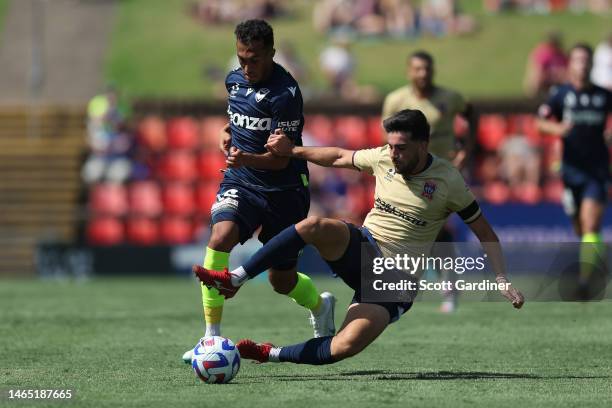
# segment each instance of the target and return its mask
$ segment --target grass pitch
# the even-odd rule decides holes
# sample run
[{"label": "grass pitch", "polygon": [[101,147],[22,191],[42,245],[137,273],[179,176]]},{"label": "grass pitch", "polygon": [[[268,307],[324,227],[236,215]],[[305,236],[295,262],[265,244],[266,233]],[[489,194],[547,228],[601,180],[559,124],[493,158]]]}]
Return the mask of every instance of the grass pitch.
[{"label": "grass pitch", "polygon": [[[604,406],[612,406],[612,303],[529,303],[519,312],[504,303],[463,303],[456,314],[448,316],[437,313],[438,303],[420,302],[360,355],[335,365],[314,367],[289,364],[253,364],[244,360],[239,374],[229,385],[209,385],[201,383],[179,358],[202,334],[199,288],[193,280],[173,279],[146,280],[124,279],[83,282],[0,281],[0,389],[4,390],[0,406],[41,406],[134,407],[206,406],[251,407],[284,406],[294,408],[401,406],[406,407],[512,407]],[[311,336],[304,311],[260,281],[245,286],[237,297],[225,303],[224,335],[234,340],[246,337],[282,344],[298,343]],[[6,388],[71,388],[76,393],[73,402],[7,402]],[[318,288],[334,290],[339,299],[336,320],[339,326],[352,293],[337,280],[317,280]]]}]

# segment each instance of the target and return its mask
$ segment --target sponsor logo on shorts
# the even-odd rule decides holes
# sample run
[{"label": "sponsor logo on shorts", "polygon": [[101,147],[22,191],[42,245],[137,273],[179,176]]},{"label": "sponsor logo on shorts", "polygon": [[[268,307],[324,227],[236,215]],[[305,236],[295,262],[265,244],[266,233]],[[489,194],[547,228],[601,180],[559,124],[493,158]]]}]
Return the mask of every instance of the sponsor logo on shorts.
[{"label": "sponsor logo on shorts", "polygon": [[217,201],[212,205],[211,210],[211,215],[215,214],[222,211],[233,210],[237,210],[239,202],[238,199],[238,189],[231,189],[217,195]]}]

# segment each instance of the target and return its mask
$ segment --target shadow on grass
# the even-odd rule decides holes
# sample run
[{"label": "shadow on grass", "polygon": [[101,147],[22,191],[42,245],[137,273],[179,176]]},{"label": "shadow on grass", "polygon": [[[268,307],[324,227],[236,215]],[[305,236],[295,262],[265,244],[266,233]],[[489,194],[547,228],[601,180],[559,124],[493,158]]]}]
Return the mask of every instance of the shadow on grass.
[{"label": "shadow on grass", "polygon": [[[442,371],[420,372],[403,372],[379,370],[365,370],[361,371],[349,371],[323,375],[319,374],[297,374],[275,375],[265,374],[266,381],[274,380],[283,382],[298,381],[319,381],[323,380],[340,381],[361,381],[384,380],[469,380],[507,380],[518,379],[545,380],[568,379],[602,379],[611,378],[610,376],[566,375],[540,375],[521,373],[484,372],[480,371]],[[259,382],[259,378],[255,376],[253,377],[241,377],[242,380],[247,380],[247,382]]]}]

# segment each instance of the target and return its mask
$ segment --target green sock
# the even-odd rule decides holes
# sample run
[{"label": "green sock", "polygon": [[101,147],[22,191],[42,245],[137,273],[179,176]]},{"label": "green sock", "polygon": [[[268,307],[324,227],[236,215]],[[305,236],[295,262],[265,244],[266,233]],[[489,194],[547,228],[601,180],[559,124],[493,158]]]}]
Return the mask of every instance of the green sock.
[{"label": "green sock", "polygon": [[[220,327],[222,316],[224,301],[224,297],[214,288],[209,288],[201,284],[202,296],[202,300],[206,325],[206,336],[211,336],[220,335]],[[229,252],[217,251],[207,247],[203,265],[206,269],[215,270],[222,270],[229,267]]]},{"label": "green sock", "polygon": [[298,279],[296,285],[287,295],[300,305],[312,311],[316,311],[320,305],[321,299],[317,290],[311,278],[304,274],[297,272]]},{"label": "green sock", "polygon": [[594,270],[598,268],[605,260],[605,245],[602,238],[601,233],[585,233],[582,237],[582,242],[580,248],[580,282],[584,284],[588,282]]}]

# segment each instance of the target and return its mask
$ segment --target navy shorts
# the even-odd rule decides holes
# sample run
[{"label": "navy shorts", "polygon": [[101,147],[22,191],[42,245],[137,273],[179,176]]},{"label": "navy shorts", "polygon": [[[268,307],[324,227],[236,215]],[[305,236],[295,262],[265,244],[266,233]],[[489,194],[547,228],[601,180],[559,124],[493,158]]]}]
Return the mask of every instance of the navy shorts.
[{"label": "navy shorts", "polygon": [[[218,191],[216,200],[211,209],[211,225],[223,221],[232,221],[238,224],[239,230],[239,238],[241,245],[253,236],[255,231],[261,227],[258,239],[264,244],[287,227],[297,223],[307,217],[309,211],[310,201],[309,189],[305,188],[273,192],[262,192],[256,188],[236,183],[222,182]],[[274,267],[283,270],[293,268],[297,262],[297,253],[295,258],[291,257],[288,261]]]},{"label": "navy shorts", "polygon": [[582,201],[586,198],[590,198],[603,204],[607,202],[608,178],[608,169],[603,167],[598,171],[586,172],[575,167],[564,165],[563,167],[562,176],[565,189],[562,202],[566,214],[571,217],[577,215]]},{"label": "navy shorts", "polygon": [[[399,319],[401,315],[410,309],[413,303],[411,302],[383,302],[361,301],[361,283],[362,259],[368,263],[373,263],[373,257],[382,256],[380,250],[365,227],[359,228],[352,224],[346,223],[349,229],[350,236],[349,243],[345,252],[339,260],[327,262],[333,272],[355,291],[351,304],[360,303],[376,304],[382,306],[388,311],[390,318],[389,323],[393,323]],[[366,254],[361,254],[363,249]]]}]

